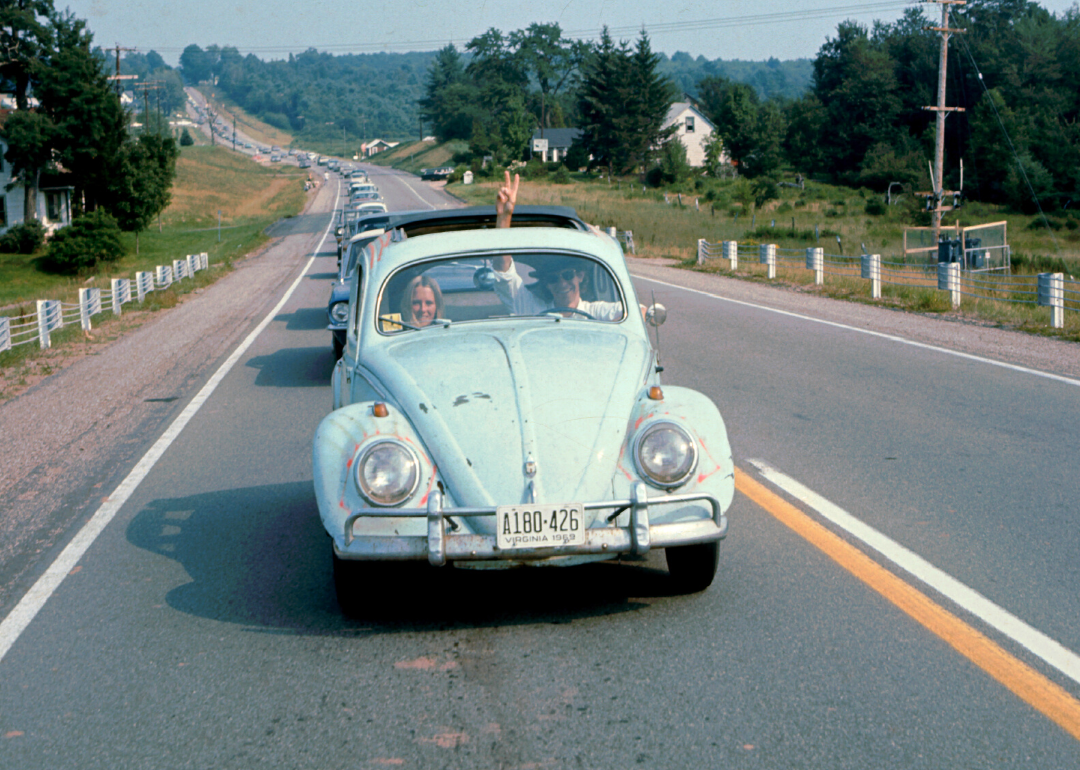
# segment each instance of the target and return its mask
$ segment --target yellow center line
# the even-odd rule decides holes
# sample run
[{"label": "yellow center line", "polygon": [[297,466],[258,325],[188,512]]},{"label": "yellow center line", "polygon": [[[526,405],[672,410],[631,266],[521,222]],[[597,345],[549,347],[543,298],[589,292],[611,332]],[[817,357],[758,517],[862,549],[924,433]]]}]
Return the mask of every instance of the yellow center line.
[{"label": "yellow center line", "polygon": [[997,644],[853,546],[820,524],[740,469],[735,468],[736,489],[933,633],[1001,684],[1074,737],[1080,741],[1080,702],[1067,691],[1009,653]]}]

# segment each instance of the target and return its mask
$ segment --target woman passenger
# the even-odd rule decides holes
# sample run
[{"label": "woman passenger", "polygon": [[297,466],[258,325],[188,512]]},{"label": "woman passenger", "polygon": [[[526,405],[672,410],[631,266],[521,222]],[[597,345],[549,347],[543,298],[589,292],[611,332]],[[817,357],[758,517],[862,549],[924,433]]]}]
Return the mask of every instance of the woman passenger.
[{"label": "woman passenger", "polygon": [[401,316],[405,323],[418,327],[427,327],[436,319],[444,317],[444,306],[442,294],[439,285],[435,280],[424,275],[419,275],[412,279],[407,285],[402,298]]}]

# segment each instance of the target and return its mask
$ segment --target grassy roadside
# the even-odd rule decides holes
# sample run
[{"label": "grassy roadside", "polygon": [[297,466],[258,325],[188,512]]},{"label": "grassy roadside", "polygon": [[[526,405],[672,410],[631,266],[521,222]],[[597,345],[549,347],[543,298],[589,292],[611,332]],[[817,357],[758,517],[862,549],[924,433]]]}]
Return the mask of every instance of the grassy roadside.
[{"label": "grassy roadside", "polygon": [[[663,190],[643,189],[637,180],[599,180],[575,174],[571,184],[558,184],[545,179],[522,180],[518,201],[524,204],[573,206],[582,218],[599,226],[633,231],[638,257],[676,259],[683,268],[766,282],[765,267],[744,259],[733,273],[721,259],[700,267],[696,265],[696,244],[699,237],[713,243],[734,239],[744,244],[766,242],[797,249],[820,245],[830,254],[835,253],[835,233],[840,234],[849,254],[859,254],[863,243],[887,259],[902,252],[903,225],[913,223],[898,206],[880,216],[866,214],[866,203],[873,195],[866,192],[810,183],[805,190],[784,188],[779,199],[758,208],[751,203],[747,208],[726,193],[714,194],[715,207],[701,195],[684,191],[681,206],[673,192],[665,204]],[[881,300],[871,300],[868,280],[827,275],[823,287],[814,286],[811,271],[780,265],[774,284],[833,298],[877,304],[915,312],[931,313],[1080,342],[1080,313],[1066,312],[1064,330],[1050,329],[1048,308],[963,296],[960,309],[954,311],[943,292],[930,288],[883,285]],[[1039,228],[1038,218],[1004,212],[998,208],[974,203],[957,212],[966,224],[1007,219],[1014,252],[1014,275],[1052,270],[1080,277],[1080,230],[1069,227],[1067,217],[1052,238]],[[469,203],[492,204],[498,184],[494,179],[480,179],[474,185],[452,184],[446,189]],[[820,242],[814,239],[815,223],[822,234]],[[795,235],[791,235],[791,217],[795,218]]]},{"label": "grassy roadside", "polygon": [[206,99],[212,110],[231,127],[235,118],[236,126],[241,132],[257,142],[270,146],[276,145],[280,147],[287,148],[293,141],[292,135],[275,127],[265,123],[250,115],[218,89],[211,86],[200,86],[198,89]]},{"label": "grassy roadside", "polygon": [[[111,340],[146,319],[148,313],[177,305],[185,294],[196,291],[231,270],[232,262],[256,251],[270,240],[263,231],[278,219],[299,214],[307,199],[302,185],[307,176],[290,169],[263,167],[220,147],[198,146],[184,148],[178,163],[172,203],[162,214],[160,233],[156,225],[140,235],[139,255],[135,255],[134,234],[123,234],[127,253],[119,262],[88,278],[50,275],[37,270],[38,256],[0,255],[0,315],[14,317],[35,313],[35,300],[46,298],[77,303],[78,289],[89,285],[107,289],[112,277],[132,278],[137,270],[150,270],[191,253],[208,252],[211,269],[174,284],[168,290],[151,292],[142,305],[128,304],[119,319],[108,311],[93,317],[93,337],[85,337],[77,324],[52,333],[53,348],[43,351],[34,342],[0,353],[0,401],[13,396],[71,359],[86,354],[91,347]],[[220,209],[222,225],[218,241],[217,216]]]}]

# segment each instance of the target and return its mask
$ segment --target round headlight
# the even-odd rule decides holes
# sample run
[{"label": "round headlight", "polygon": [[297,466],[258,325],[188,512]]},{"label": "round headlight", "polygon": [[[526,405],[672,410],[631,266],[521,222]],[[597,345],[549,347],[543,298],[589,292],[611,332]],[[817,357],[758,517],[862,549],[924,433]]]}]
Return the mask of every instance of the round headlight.
[{"label": "round headlight", "polygon": [[639,471],[652,483],[663,488],[677,487],[688,479],[696,467],[697,455],[695,442],[684,429],[674,423],[660,422],[647,427],[639,436],[636,442],[635,457]]},{"label": "round headlight", "polygon": [[395,441],[385,440],[371,445],[364,450],[356,464],[355,470],[357,484],[364,497],[377,506],[396,506],[408,499],[416,489],[420,477],[419,466],[415,453],[408,447]]},{"label": "round headlight", "polygon": [[345,324],[348,319],[348,301],[340,301],[342,302],[337,302],[330,306],[329,313],[332,320],[338,324]]}]

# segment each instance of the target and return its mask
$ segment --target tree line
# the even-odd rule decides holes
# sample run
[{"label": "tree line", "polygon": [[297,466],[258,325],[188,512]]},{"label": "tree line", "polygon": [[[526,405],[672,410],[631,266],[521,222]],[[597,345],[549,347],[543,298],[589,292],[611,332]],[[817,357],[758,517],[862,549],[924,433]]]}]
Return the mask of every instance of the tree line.
[{"label": "tree line", "polygon": [[[60,185],[73,188],[72,213],[76,219],[90,217],[90,230],[116,228],[137,233],[147,228],[154,217],[168,205],[178,150],[173,139],[165,132],[144,131],[136,137],[129,132],[129,118],[110,79],[101,49],[94,49],[85,21],[68,12],[56,12],[51,0],[0,0],[0,89],[13,95],[16,109],[5,117],[0,130],[8,146],[5,156],[15,181],[24,188],[24,218],[29,228],[37,224],[37,196],[43,174],[52,174]],[[94,265],[60,260],[53,266],[65,270],[80,270]],[[111,259],[121,255],[113,250]]]}]

